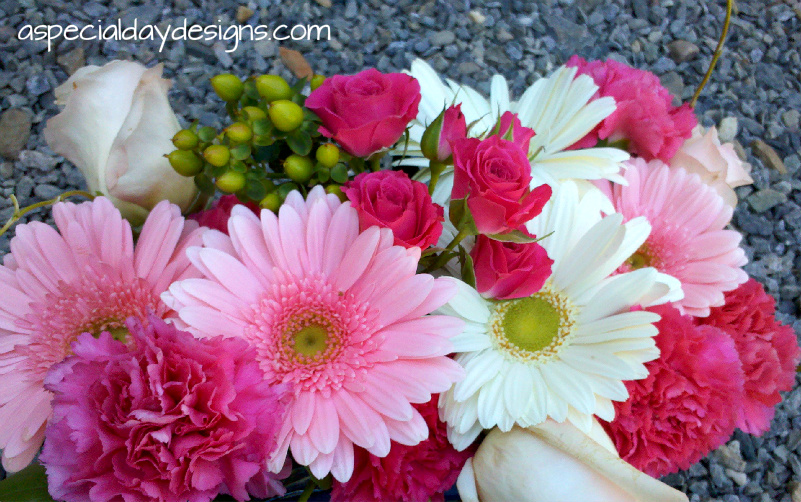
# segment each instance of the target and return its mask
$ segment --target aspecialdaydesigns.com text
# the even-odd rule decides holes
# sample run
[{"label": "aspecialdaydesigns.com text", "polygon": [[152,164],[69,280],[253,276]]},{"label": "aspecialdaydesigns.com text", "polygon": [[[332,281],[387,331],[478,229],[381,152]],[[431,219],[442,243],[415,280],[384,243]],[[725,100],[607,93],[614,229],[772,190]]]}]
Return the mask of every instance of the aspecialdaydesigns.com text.
[{"label": "aspecialdaydesigns.com text", "polygon": [[170,23],[164,27],[149,24],[138,26],[138,20],[134,20],[133,26],[123,27],[120,19],[114,24],[105,24],[101,21],[80,27],[76,25],[24,25],[17,34],[20,40],[42,41],[47,39],[48,51],[52,49],[53,42],[62,37],[66,40],[96,40],[137,41],[160,40],[159,53],[163,50],[167,41],[191,40],[196,41],[222,41],[229,42],[225,52],[232,52],[236,50],[241,40],[249,39],[254,41],[265,40],[330,40],[330,25],[305,25],[299,24],[291,26],[283,24],[274,27],[263,25],[201,25],[195,24],[189,25],[185,19],[182,25],[174,26]]}]

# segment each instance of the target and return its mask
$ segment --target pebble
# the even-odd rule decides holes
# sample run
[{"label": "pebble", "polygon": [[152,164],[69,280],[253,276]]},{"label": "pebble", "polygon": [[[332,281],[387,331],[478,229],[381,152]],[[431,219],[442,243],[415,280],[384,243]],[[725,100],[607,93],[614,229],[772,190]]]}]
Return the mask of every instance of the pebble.
[{"label": "pebble", "polygon": [[57,56],[57,62],[68,75],[74,74],[77,70],[85,65],[85,53],[83,47],[78,47],[63,55]]},{"label": "pebble", "polygon": [[254,11],[246,6],[242,5],[237,8],[236,13],[236,18],[237,22],[241,24],[245,24],[254,15]]},{"label": "pebble", "polygon": [[16,159],[21,150],[25,146],[30,135],[31,127],[31,117],[29,113],[23,110],[16,108],[12,108],[0,114],[0,155],[9,159]]},{"label": "pebble", "polygon": [[787,170],[782,160],[775,151],[775,149],[760,139],[756,139],[751,144],[754,154],[769,168],[777,171],[782,174],[787,174]]},{"label": "pebble", "polygon": [[671,59],[678,64],[693,60],[697,57],[700,51],[698,46],[686,40],[675,40],[666,45]]},{"label": "pebble", "polygon": [[40,184],[35,187],[34,192],[35,196],[40,199],[45,200],[53,199],[59,195],[63,191],[57,187],[53,185],[47,184]]},{"label": "pebble", "polygon": [[56,159],[48,156],[38,151],[32,150],[25,150],[20,152],[19,157],[19,161],[22,167],[27,168],[32,168],[46,173],[54,168],[56,164]]},{"label": "pebble", "polygon": [[732,142],[737,135],[738,129],[738,121],[736,117],[730,116],[722,119],[718,128],[718,132],[719,138],[721,142]]},{"label": "pebble", "polygon": [[801,117],[801,113],[797,110],[793,109],[785,112],[782,115],[782,120],[787,127],[791,129],[797,130],[799,127],[799,121]]},{"label": "pebble", "polygon": [[26,83],[26,88],[29,94],[33,96],[39,96],[51,90],[51,85],[47,78],[44,74],[35,74],[28,79]]}]

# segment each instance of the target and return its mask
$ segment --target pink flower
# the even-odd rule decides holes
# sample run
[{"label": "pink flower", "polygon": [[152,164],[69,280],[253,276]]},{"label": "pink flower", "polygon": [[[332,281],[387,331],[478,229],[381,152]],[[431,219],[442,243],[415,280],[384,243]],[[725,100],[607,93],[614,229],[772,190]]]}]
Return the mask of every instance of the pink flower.
[{"label": "pink flower", "polygon": [[501,300],[528,297],[539,291],[550,276],[553,263],[544,248],[537,243],[520,244],[511,242],[502,242],[479,235],[471,252],[475,271],[477,291],[486,297]]},{"label": "pink flower", "polygon": [[441,234],[444,217],[443,207],[433,203],[426,185],[420,182],[411,180],[403,171],[379,171],[377,172],[361,173],[343,187],[344,192],[359,215],[360,227],[362,232],[373,225],[393,230],[394,244],[408,248],[416,246],[423,249],[436,244]]},{"label": "pink flower", "polygon": [[670,169],[660,161],[646,162],[640,158],[626,162],[624,176],[629,186],[600,182],[599,186],[610,195],[616,211],[622,214],[627,221],[639,216],[645,216],[653,228],[645,243],[621,268],[620,272],[650,266],[679,280],[685,297],[675,304],[683,313],[701,317],[709,315],[709,308],[724,304],[724,292],[732,290],[747,280],[747,274],[740,268],[748,261],[739,245],[742,237],[737,231],[724,229],[731,219],[733,211],[714,190],[700,181],[699,177],[680,169]]},{"label": "pink flower", "polygon": [[428,403],[415,405],[415,409],[421,413],[430,430],[428,438],[415,446],[407,446],[400,444],[393,444],[388,455],[381,459],[359,448],[355,453],[355,468],[353,477],[345,483],[334,482],[331,498],[331,502],[361,502],[384,501],[411,502],[424,501],[439,502],[444,500],[443,493],[453,485],[467,459],[473,455],[475,448],[470,448],[458,453],[447,440],[446,427],[438,418],[437,399],[435,395]]},{"label": "pink flower", "polygon": [[451,106],[445,110],[442,127],[439,138],[438,151],[438,161],[443,162],[452,157],[452,149],[451,144],[457,140],[464,139],[467,135],[467,128],[465,116],[461,111],[461,103]]},{"label": "pink flower", "polygon": [[775,318],[775,300],[765,293],[763,286],[754,279],[750,279],[738,288],[726,294],[725,305],[712,309],[708,318],[696,320],[706,326],[713,326],[726,332],[731,336],[739,353],[745,375],[745,397],[741,415],[738,419],[737,427],[748,433],[759,435],[768,430],[775,411],[774,406],[781,401],[780,391],[790,391],[795,381],[796,370],[801,354],[795,334],[791,327],[780,324]]},{"label": "pink flower", "polygon": [[539,214],[551,195],[551,188],[547,185],[542,185],[531,191],[529,187],[531,180],[531,167],[526,154],[517,144],[494,135],[482,141],[475,138],[467,138],[453,143],[455,173],[452,200],[467,199],[467,203],[479,232],[483,234],[499,234],[516,230]]},{"label": "pink flower", "polygon": [[0,272],[0,389],[0,446],[3,450],[3,465],[6,470],[17,472],[29,463],[42,444],[45,426],[51,412],[51,393],[43,388],[43,380],[49,368],[69,355],[71,342],[84,332],[96,334],[107,330],[120,337],[125,335],[125,320],[132,316],[143,320],[150,311],[163,318],[171,313],[158,297],[172,281],[197,275],[183,252],[188,246],[200,244],[200,233],[195,222],[185,222],[178,207],[165,201],[158,204],[149,215],[135,247],[130,225],[108,199],[101,197],[81,204],[57,203],[52,210],[58,230],[38,222],[18,226]]},{"label": "pink flower", "polygon": [[523,126],[517,114],[507,111],[499,118],[499,126],[497,135],[501,137],[505,137],[512,127],[512,142],[518,146],[524,153],[528,152],[531,139],[536,135],[535,130]]},{"label": "pink flower", "polygon": [[[227,223],[234,205],[243,204],[235,195],[231,194],[222,197],[215,202],[210,208],[188,216],[188,219],[197,221],[199,225],[223,232],[227,234]],[[255,204],[249,202],[244,204],[249,209],[258,215],[260,208]]]},{"label": "pink flower", "polygon": [[613,60],[588,62],[579,56],[573,56],[567,61],[566,66],[578,68],[578,75],[588,74],[599,87],[595,97],[614,97],[617,109],[582,140],[574,146],[578,148],[593,147],[599,139],[612,142],[624,139],[629,141],[628,148],[630,152],[647,160],[659,159],[667,162],[672,158],[685,139],[689,138],[697,122],[694,112],[687,103],[677,107],[671,106],[672,96],[653,73],[633,68]]},{"label": "pink flower", "polygon": [[615,402],[615,420],[604,426],[621,457],[638,469],[654,477],[658,477],[689,467],[728,440],[735,428],[737,412],[743,403],[743,375],[738,355],[731,338],[719,329],[708,326],[695,326],[691,318],[683,316],[670,305],[651,309],[663,317],[656,325],[660,333],[654,338],[661,353],[659,359],[645,364],[649,375],[644,379],[625,383],[630,396],[626,402]]},{"label": "pink flower", "polygon": [[408,75],[400,73],[383,74],[374,69],[369,69],[350,76],[336,75],[325,80],[323,84],[311,93],[305,102],[305,106],[319,116],[322,122],[319,132],[326,137],[335,139],[348,153],[358,157],[368,157],[373,153],[393,145],[403,134],[409,122],[417,116],[418,106],[421,99],[420,86],[416,79]]},{"label": "pink flower", "polygon": [[285,421],[278,438],[279,448],[271,464],[274,470],[283,465],[288,449],[297,463],[309,466],[315,477],[324,478],[330,471],[338,481],[347,481],[353,472],[354,444],[381,458],[389,453],[390,441],[413,446],[428,437],[428,426],[411,404],[427,402],[433,393],[443,392],[464,375],[460,365],[446,356],[454,349],[449,338],[461,332],[463,322],[450,316],[427,316],[448,301],[457,291],[453,280],[416,273],[421,249],[394,246],[392,231],[373,226],[360,233],[358,211],[317,186],[305,201],[297,191],[289,194],[278,215],[263,210],[260,219],[247,209],[236,206],[228,223],[230,239],[219,233],[210,248],[192,248],[186,253],[205,278],[175,282],[163,299],[179,312],[180,320],[201,338],[218,334],[245,339],[255,346],[267,382],[289,384],[292,390]]},{"label": "pink flower", "polygon": [[698,174],[703,182],[712,187],[733,209],[737,204],[737,197],[732,188],[753,183],[753,179],[749,175],[750,165],[741,161],[731,143],[721,144],[715,126],[704,132],[700,125],[693,129],[692,137],[684,142],[670,162],[670,168],[682,168],[691,173]]},{"label": "pink flower", "polygon": [[248,500],[248,484],[254,476],[259,481],[281,425],[284,408],[280,401],[284,391],[265,382],[255,358],[255,351],[243,340],[218,337],[201,341],[155,317],[151,317],[147,328],[133,317],[127,324],[132,340],[130,347],[114,339],[110,333],[104,332],[96,339],[86,332],[72,344],[74,355],[52,368],[46,380],[46,387],[54,393],[53,419],[47,429],[45,445],[40,459],[47,470],[49,490],[54,498],[71,502],[102,502],[116,500],[144,500],[170,502],[209,501],[221,492],[230,493],[238,500]]}]

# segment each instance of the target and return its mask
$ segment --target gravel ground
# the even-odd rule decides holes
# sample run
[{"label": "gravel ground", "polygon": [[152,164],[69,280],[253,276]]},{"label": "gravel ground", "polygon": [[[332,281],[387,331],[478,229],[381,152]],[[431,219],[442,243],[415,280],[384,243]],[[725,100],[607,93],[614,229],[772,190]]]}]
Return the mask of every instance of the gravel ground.
[{"label": "gravel ground", "polygon": [[[505,74],[515,95],[575,53],[589,59],[612,58],[655,72],[677,97],[688,101],[708,65],[724,16],[723,2],[700,2],[677,0],[579,0],[507,1],[333,0],[274,1],[259,0],[240,5],[219,0],[160,0],[142,5],[126,0],[71,2],[60,0],[0,0],[0,155],[0,219],[3,223],[11,213],[9,195],[15,193],[23,206],[53,197],[64,190],[82,186],[80,173],[46,147],[42,134],[46,119],[57,113],[52,90],[82,64],[102,64],[116,58],[131,58],[150,65],[163,61],[166,75],[175,81],[171,96],[176,113],[187,121],[198,118],[206,125],[219,125],[221,108],[210,89],[208,76],[227,70],[242,75],[275,72],[290,76],[278,57],[278,43],[243,41],[235,52],[227,54],[223,45],[208,46],[198,42],[169,42],[160,54],[157,43],[60,41],[51,53],[44,42],[20,42],[15,35],[24,24],[84,24],[120,18],[125,25],[193,23],[232,26],[240,15],[249,24],[330,24],[331,41],[285,42],[285,46],[303,52],[318,74],[350,73],[372,65],[383,71],[401,71],[416,57],[426,58],[440,73],[486,92],[491,74]],[[797,0],[739,1],[722,61],[696,107],[704,126],[718,125],[723,138],[734,139],[753,167],[754,186],[737,189],[741,199],[732,224],[744,234],[748,273],[765,284],[777,301],[781,319],[801,332],[799,296],[801,289],[801,137],[798,130],[801,107],[801,4]],[[737,431],[733,440],[688,471],[666,477],[665,481],[689,494],[691,501],[748,502],[801,502],[801,390],[796,386],[779,406],[771,431],[758,438]],[[0,237],[0,253],[8,252],[8,234]],[[33,213],[31,219],[48,219],[48,211]]]}]

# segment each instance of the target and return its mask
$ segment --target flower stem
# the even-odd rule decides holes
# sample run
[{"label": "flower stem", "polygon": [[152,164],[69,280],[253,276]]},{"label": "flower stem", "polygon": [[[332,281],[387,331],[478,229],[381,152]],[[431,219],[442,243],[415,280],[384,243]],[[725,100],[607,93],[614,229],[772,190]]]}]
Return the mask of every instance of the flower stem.
[{"label": "flower stem", "polygon": [[432,161],[429,166],[431,177],[429,184],[429,194],[433,195],[436,185],[437,184],[441,174],[444,170],[445,166],[443,163]]},{"label": "flower stem", "polygon": [[702,81],[696,90],[690,102],[690,107],[694,108],[701,92],[708,82],[719,58],[720,58],[729,27],[733,6],[733,0],[727,0],[725,19],[719,40],[708,69]]},{"label": "flower stem", "polygon": [[68,197],[77,196],[82,196],[92,200],[96,197],[94,195],[86,191],[78,190],[65,192],[54,198],[37,203],[20,209],[17,198],[12,194],[10,197],[14,207],[14,211],[11,217],[1,229],[0,227],[0,236],[10,229],[12,225],[28,213],[39,208],[55,204],[62,201]]},{"label": "flower stem", "polygon": [[465,238],[471,234],[463,227],[440,254],[436,256],[436,259],[428,266],[423,271],[423,273],[429,273],[442,267],[451,259],[455,256],[452,253],[453,249]]},{"label": "flower stem", "polygon": [[310,480],[307,484],[303,492],[299,498],[297,502],[307,502],[311,496],[316,486],[316,484]]}]

